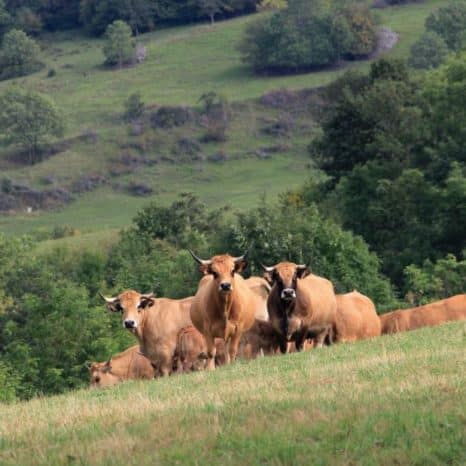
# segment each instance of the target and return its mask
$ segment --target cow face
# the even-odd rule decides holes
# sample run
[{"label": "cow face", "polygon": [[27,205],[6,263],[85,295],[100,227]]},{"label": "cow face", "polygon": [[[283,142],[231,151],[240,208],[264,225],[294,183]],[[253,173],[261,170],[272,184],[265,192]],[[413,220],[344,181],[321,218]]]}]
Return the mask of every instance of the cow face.
[{"label": "cow face", "polygon": [[283,262],[271,267],[267,267],[263,266],[265,272],[263,277],[272,285],[272,290],[268,300],[268,309],[271,322],[276,331],[277,331],[289,341],[299,331],[302,325],[300,317],[292,313],[295,307],[298,279],[304,278],[309,272],[305,265],[299,265],[288,262]]},{"label": "cow face", "polygon": [[264,277],[278,292],[280,299],[285,303],[294,301],[296,298],[296,294],[297,280],[303,278],[310,273],[308,269],[305,265],[299,265],[288,262],[282,262],[273,267],[263,267],[265,272]]},{"label": "cow face", "polygon": [[235,274],[243,271],[247,265],[247,263],[244,258],[244,255],[239,257],[233,257],[227,254],[214,256],[209,260],[201,260],[190,251],[193,257],[200,265],[199,270],[205,275],[212,275],[217,284],[219,293],[224,294],[228,294],[232,292],[234,288],[234,278]]},{"label": "cow face", "polygon": [[90,366],[89,370],[90,374],[90,384],[91,388],[103,388],[107,387],[112,386],[120,382],[120,378],[115,375],[111,372],[111,360],[104,363],[94,363]]},{"label": "cow face", "polygon": [[108,298],[102,295],[101,295],[106,302],[107,308],[112,312],[120,312],[122,315],[123,327],[134,333],[136,333],[141,324],[144,315],[143,311],[155,304],[154,293],[145,294],[141,294],[133,290],[128,290],[113,298]]}]

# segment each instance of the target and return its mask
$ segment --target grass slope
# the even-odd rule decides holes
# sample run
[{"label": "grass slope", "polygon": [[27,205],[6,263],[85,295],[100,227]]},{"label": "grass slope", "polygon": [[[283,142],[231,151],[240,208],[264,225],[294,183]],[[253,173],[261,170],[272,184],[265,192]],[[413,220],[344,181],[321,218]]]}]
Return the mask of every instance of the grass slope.
[{"label": "grass slope", "polygon": [[211,373],[197,373],[148,382],[131,382],[103,391],[82,390],[65,395],[0,406],[0,464],[51,465],[74,464],[116,465],[184,464],[224,464],[271,465],[292,464],[425,465],[444,464],[461,465],[466,463],[466,423],[465,410],[466,388],[466,349],[465,324],[461,322],[377,339],[302,353],[238,363]]},{"label": "grass slope", "polygon": [[[68,124],[67,137],[77,136],[90,129],[99,135],[95,143],[77,142],[63,152],[32,167],[19,167],[0,156],[0,168],[2,175],[38,189],[49,188],[43,180],[53,177],[57,186],[68,186],[80,176],[92,174],[107,174],[129,140],[128,127],[121,120],[122,104],[131,92],[140,91],[146,104],[196,105],[201,94],[213,90],[226,96],[232,101],[246,102],[245,109],[232,124],[227,143],[210,145],[204,150],[211,154],[219,150],[235,156],[219,166],[212,163],[197,164],[182,162],[172,165],[164,162],[139,170],[130,177],[112,176],[112,182],[144,181],[155,189],[152,198],[168,203],[181,191],[192,191],[210,206],[218,206],[227,203],[240,208],[259,203],[261,194],[266,191],[270,197],[286,189],[300,185],[307,176],[314,176],[314,172],[308,169],[306,146],[312,136],[311,132],[295,134],[284,151],[268,160],[238,160],[237,155],[271,143],[257,129],[259,122],[270,111],[258,108],[252,100],[268,91],[281,88],[298,89],[322,86],[343,73],[342,69],[282,77],[254,76],[241,61],[236,46],[246,25],[256,19],[252,15],[213,25],[199,25],[161,30],[140,36],[140,40],[148,46],[148,59],[144,64],[133,68],[112,71],[102,68],[101,41],[70,32],[51,35],[43,40],[45,70],[28,77],[14,80],[17,84],[51,94],[60,108],[64,110]],[[13,234],[67,224],[86,232],[94,232],[127,225],[135,212],[146,200],[106,187],[89,193],[59,212],[41,212],[37,215],[18,215],[0,218],[0,230]],[[433,9],[443,4],[442,0],[429,0],[422,2],[377,11],[381,23],[400,33],[400,41],[389,54],[406,58],[410,46],[422,32],[425,18]],[[170,150],[166,143],[173,140],[163,132],[151,131],[141,137],[147,156],[159,156]],[[359,62],[352,66],[362,69],[368,69],[369,62]],[[47,79],[47,71],[53,67],[57,75]],[[8,81],[0,83],[0,92],[12,83]]]}]

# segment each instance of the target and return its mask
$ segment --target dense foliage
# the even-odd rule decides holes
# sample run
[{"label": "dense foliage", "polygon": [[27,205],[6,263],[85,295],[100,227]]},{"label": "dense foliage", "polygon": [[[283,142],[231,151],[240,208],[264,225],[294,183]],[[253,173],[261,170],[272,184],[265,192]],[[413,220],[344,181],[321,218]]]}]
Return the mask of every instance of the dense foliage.
[{"label": "dense foliage", "polygon": [[90,32],[97,35],[103,34],[109,24],[117,20],[122,20],[128,23],[135,34],[153,29],[159,23],[186,23],[206,19],[213,21],[215,17],[223,17],[254,12],[259,1],[255,0],[53,0],[0,0],[0,37],[3,28],[16,27],[32,34],[38,33],[43,29],[51,31],[62,29],[68,29],[83,26]]},{"label": "dense foliage", "polygon": [[249,25],[240,46],[244,61],[250,65],[258,72],[294,72],[334,64],[342,58],[352,59],[368,55],[374,50],[377,40],[374,19],[369,9],[362,3],[342,4],[336,1],[326,3],[319,0],[308,1],[298,0],[290,0],[288,8],[278,11],[269,17],[263,17]]},{"label": "dense foliage", "polygon": [[[403,286],[403,269],[410,264],[420,266],[425,259],[435,260],[449,253],[459,257],[465,247],[466,193],[464,145],[466,141],[466,134],[462,123],[465,119],[466,59],[464,55],[452,59],[436,73],[429,74],[422,83],[410,81],[398,62],[383,60],[372,65],[369,76],[348,75],[333,86],[334,92],[327,95],[328,101],[327,113],[322,126],[322,135],[311,144],[311,153],[319,165],[330,175],[330,179],[319,195],[321,200],[335,210],[343,226],[362,236],[382,259],[383,269],[397,285]],[[308,187],[305,196],[313,197],[317,190]]]},{"label": "dense foliage", "polygon": [[118,20],[107,26],[105,34],[105,43],[103,47],[103,53],[105,57],[105,64],[110,65],[117,65],[120,67],[131,62],[133,59],[135,51],[135,46],[132,39],[131,27],[123,21]]}]

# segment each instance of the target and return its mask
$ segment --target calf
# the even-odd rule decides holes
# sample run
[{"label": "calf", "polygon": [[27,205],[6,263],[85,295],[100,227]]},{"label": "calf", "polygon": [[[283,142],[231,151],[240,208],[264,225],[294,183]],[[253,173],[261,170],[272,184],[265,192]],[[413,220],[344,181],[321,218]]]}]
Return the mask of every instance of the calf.
[{"label": "calf", "polygon": [[92,363],[89,369],[90,375],[90,383],[91,387],[99,387],[101,388],[113,385],[125,380],[134,379],[152,379],[155,375],[155,370],[149,360],[141,354],[139,345],[135,345],[116,355],[106,362],[100,362]]}]

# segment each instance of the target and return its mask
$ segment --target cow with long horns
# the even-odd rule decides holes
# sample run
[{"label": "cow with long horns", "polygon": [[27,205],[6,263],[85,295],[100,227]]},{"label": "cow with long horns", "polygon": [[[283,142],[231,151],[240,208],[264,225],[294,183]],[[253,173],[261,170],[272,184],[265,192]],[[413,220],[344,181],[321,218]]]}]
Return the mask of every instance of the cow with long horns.
[{"label": "cow with long horns", "polygon": [[200,271],[204,274],[192,303],[191,310],[191,318],[194,325],[205,337],[207,346],[207,369],[215,369],[215,357],[216,353],[215,338],[220,338],[226,342],[226,363],[235,360],[242,334],[254,324],[257,301],[257,296],[245,282],[240,273],[247,265],[244,256],[234,257],[227,255],[217,255],[208,260],[199,259],[191,250],[191,254],[200,267]]},{"label": "cow with long horns", "polygon": [[309,273],[307,266],[288,262],[283,262],[271,267],[264,266],[264,277],[268,280],[272,287],[267,303],[270,321],[274,328],[281,336],[280,351],[287,353],[287,343],[293,341],[298,351],[302,350],[306,339],[313,338],[316,347],[321,347],[326,340],[332,342],[333,331],[335,324],[337,303],[332,283],[326,279]]},{"label": "cow with long horns", "polygon": [[153,293],[141,294],[133,290],[128,290],[115,297],[106,297],[101,295],[105,301],[108,309],[113,312],[121,312],[122,316],[123,326],[136,336],[139,342],[142,354],[148,358],[161,376],[168,376],[172,371],[174,354],[176,347],[178,332],[184,327],[191,325],[190,312],[192,297],[179,300],[164,298],[155,298]]}]

